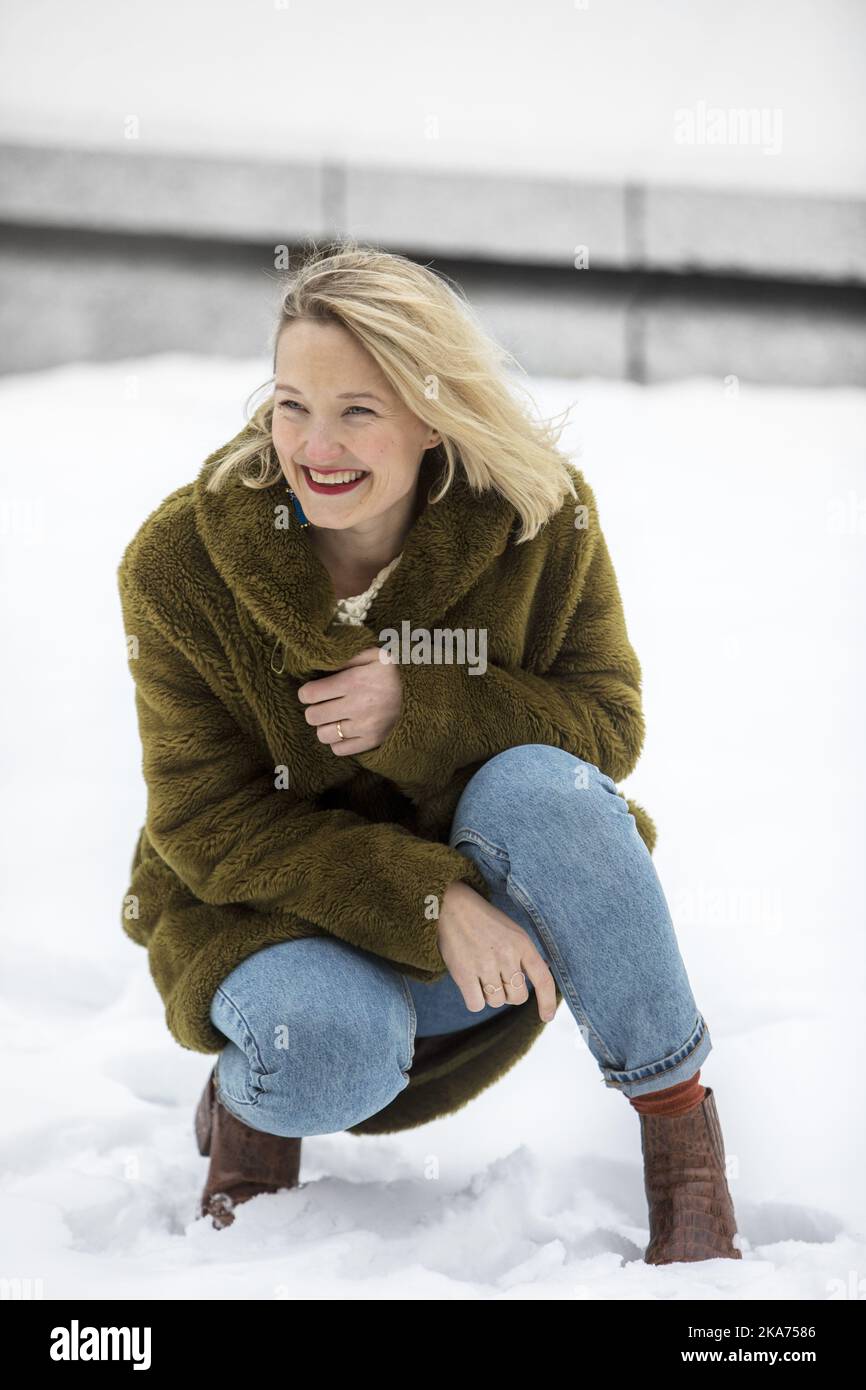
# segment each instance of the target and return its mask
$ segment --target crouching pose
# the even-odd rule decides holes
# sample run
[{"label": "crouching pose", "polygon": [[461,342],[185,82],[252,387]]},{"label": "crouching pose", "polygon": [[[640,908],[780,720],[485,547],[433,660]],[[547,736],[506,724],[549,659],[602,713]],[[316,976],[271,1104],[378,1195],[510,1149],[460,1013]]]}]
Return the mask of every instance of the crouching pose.
[{"label": "crouching pose", "polygon": [[649,1221],[648,1263],[740,1257],[714,1091],[699,1079],[712,1042],[687,976],[652,856],[657,831],[647,812],[616,789],[636,765],[644,739],[640,666],[627,634],[617,582],[590,485],[511,389],[500,352],[445,280],[404,258],[347,242],[308,252],[284,284],[268,395],[243,428],[148,517],[125,550],[118,573],[149,796],[122,911],[125,931],[147,949],[171,1033],[183,1047],[218,1055],[194,1117],[199,1150],[211,1160],[199,1211],[223,1227],[250,1196],[298,1186],[302,1137],[344,1131],[357,1135],[393,1133],[454,1113],[507,1073],[537,1040],[563,1000],[607,1087],[622,1092],[639,1126]]}]

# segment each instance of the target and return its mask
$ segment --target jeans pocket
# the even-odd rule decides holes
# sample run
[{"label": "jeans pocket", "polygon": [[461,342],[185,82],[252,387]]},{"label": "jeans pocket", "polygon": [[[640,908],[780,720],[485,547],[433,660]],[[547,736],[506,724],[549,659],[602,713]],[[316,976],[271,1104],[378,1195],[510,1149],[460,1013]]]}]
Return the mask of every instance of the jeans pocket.
[{"label": "jeans pocket", "polygon": [[506,850],[491,843],[471,828],[465,827],[452,831],[449,844],[479,867],[485,878],[493,887],[504,887],[510,868],[510,861]]}]

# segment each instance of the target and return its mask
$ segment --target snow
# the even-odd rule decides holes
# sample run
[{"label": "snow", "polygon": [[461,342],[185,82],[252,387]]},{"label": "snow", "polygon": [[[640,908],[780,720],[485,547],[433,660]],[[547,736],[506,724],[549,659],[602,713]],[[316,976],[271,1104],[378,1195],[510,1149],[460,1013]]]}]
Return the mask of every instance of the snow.
[{"label": "snow", "polygon": [[670,902],[688,972],[715,1044],[701,1077],[716,1090],[745,1259],[651,1268],[641,1260],[648,1236],[637,1115],[604,1084],[565,1007],[532,1052],[504,1079],[456,1115],[405,1134],[366,1138],[339,1133],[304,1140],[301,1188],[244,1204],[233,1227],[219,1232],[194,1215],[207,1164],[192,1142],[192,1112],[213,1059],[178,1048],[167,1031],[144,951],[123,936],[118,910],[146,795],[114,572],[122,550],[146,514],[242,424],[244,398],[269,375],[267,363],[172,356],[81,366],[0,380],[7,446],[2,490],[4,653],[12,679],[3,684],[5,900],[1,1015],[3,1128],[0,1195],[5,1277],[36,1280],[45,1298],[825,1299],[854,1296],[866,1258],[862,1084],[857,1078],[864,975],[864,609],[866,554],[866,396],[857,390],[797,391],[704,380],[650,387],[596,380],[529,383],[544,414],[574,405],[565,441],[595,490],[643,673],[648,732],[643,758],[623,788],[648,808],[660,831],[654,860]]}]

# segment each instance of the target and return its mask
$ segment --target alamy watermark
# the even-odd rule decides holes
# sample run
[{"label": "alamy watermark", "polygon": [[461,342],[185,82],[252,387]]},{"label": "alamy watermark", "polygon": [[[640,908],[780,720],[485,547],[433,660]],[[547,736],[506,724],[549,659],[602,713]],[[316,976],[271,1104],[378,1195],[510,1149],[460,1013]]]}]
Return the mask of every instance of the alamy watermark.
[{"label": "alamy watermark", "polygon": [[380,649],[380,661],[396,664],[414,665],[443,664],[467,666],[469,675],[483,675],[487,668],[487,628],[473,628],[413,628],[409,620],[403,620],[399,633],[396,628],[382,628],[377,636],[384,644]]},{"label": "alamy watermark", "polygon": [[722,108],[708,105],[705,101],[698,101],[693,108],[677,108],[674,112],[674,139],[677,144],[687,146],[732,146],[760,149],[763,154],[774,156],[781,154],[783,117],[781,108]]}]

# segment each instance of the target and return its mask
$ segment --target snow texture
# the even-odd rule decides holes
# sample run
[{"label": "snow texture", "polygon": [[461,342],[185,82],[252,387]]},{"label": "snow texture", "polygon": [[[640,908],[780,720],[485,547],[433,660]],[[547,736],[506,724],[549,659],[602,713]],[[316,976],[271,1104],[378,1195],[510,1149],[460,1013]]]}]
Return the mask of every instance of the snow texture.
[{"label": "snow texture", "polygon": [[642,760],[623,788],[646,805],[660,829],[654,860],[669,900],[690,979],[715,1041],[701,1077],[716,1090],[745,1259],[653,1268],[641,1261],[648,1235],[637,1118],[623,1097],[606,1088],[567,1008],[514,1071],[455,1116],[401,1135],[365,1138],[339,1134],[304,1139],[301,1188],[245,1204],[232,1228],[218,1232],[194,1213],[207,1165],[193,1144],[192,1117],[211,1059],[181,1050],[169,1036],[143,951],[122,934],[118,908],[146,798],[114,571],[124,546],[147,513],[243,424],[243,400],[268,374],[267,363],[169,356],[3,378],[0,389],[7,443],[2,490],[3,597],[4,854],[0,1196],[4,1278],[31,1280],[44,1298],[635,1299],[825,1299],[866,1297],[863,1085],[855,1076],[864,982],[864,610],[866,555],[866,396],[857,390],[795,391],[705,380],[654,387],[599,381],[530,383],[544,414],[574,405],[564,441],[594,488],[643,672],[648,733]]}]

